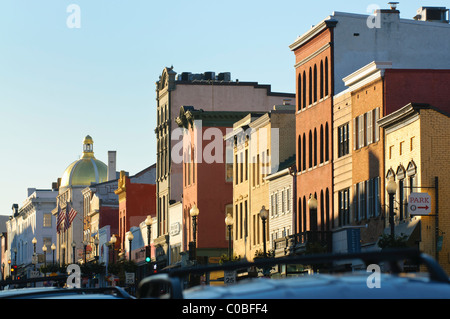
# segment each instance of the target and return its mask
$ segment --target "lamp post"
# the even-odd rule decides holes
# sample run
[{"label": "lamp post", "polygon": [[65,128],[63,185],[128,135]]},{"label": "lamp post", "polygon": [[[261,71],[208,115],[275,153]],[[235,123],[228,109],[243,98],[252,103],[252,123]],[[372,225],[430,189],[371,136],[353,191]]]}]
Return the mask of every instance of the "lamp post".
[{"label": "lamp post", "polygon": [[310,229],[312,232],[312,240],[316,242],[317,236],[317,210],[318,204],[317,200],[313,194],[310,194],[310,197],[308,201],[308,205],[310,213]]},{"label": "lamp post", "polygon": [[259,213],[259,217],[261,218],[263,226],[263,249],[264,257],[266,257],[266,221],[268,217],[269,213],[269,212],[265,207],[263,204],[262,208]]},{"label": "lamp post", "polygon": [[146,250],[146,255],[146,261],[148,257],[148,262],[151,262],[151,245],[150,247],[151,241],[151,228],[153,221],[152,217],[149,215],[148,215],[145,221],[145,223],[147,227],[147,238],[148,254]]},{"label": "lamp post", "polygon": [[36,249],[37,239],[34,237],[32,240],[33,245],[33,249],[34,253],[33,254],[33,258],[34,270],[36,270],[35,255],[36,257]]},{"label": "lamp post", "polygon": [[74,265],[76,263],[75,258],[75,254],[76,244],[77,243],[73,242],[71,243],[73,258],[72,260]]},{"label": "lamp post", "polygon": [[228,255],[230,262],[232,258],[232,236],[231,232],[232,228],[234,222],[232,217],[231,214],[227,214],[227,216],[225,219],[225,223],[228,229],[228,234],[229,238],[228,243]]},{"label": "lamp post", "polygon": [[60,246],[62,250],[62,266],[66,265],[65,264],[65,250],[66,246],[65,243],[62,243]]},{"label": "lamp post", "polygon": [[393,238],[395,234],[394,213],[394,197],[396,193],[397,187],[397,185],[393,177],[391,177],[388,182],[386,186],[386,189],[389,196],[389,222],[391,230],[391,235]]},{"label": "lamp post", "polygon": [[131,253],[132,241],[134,237],[131,231],[132,230],[130,230],[127,236],[127,238],[129,242],[129,261],[131,261]]},{"label": "lamp post", "polygon": [[197,218],[199,214],[199,210],[195,204],[194,205],[190,210],[190,216],[192,217],[193,225],[193,251],[194,249],[193,259],[196,260],[196,244]]},{"label": "lamp post", "polygon": [[44,267],[46,267],[46,253],[47,249],[46,245],[43,245],[42,250],[44,253]]},{"label": "lamp post", "polygon": [[53,242],[51,246],[52,254],[52,262],[54,266],[55,263],[55,253],[56,247],[54,243]]},{"label": "lamp post", "polygon": [[117,240],[117,239],[114,234],[113,234],[110,239],[110,243],[112,247],[113,259],[113,263],[115,263],[115,244]]}]

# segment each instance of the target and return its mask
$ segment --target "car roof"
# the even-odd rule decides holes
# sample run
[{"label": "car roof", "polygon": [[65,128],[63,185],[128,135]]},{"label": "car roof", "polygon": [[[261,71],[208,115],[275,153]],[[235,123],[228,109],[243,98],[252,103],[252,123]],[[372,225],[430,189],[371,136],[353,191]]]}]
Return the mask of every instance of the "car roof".
[{"label": "car roof", "polygon": [[227,286],[199,286],[183,291],[183,297],[187,299],[347,299],[380,299],[408,299],[413,298],[425,299],[450,298],[450,284],[432,281],[427,276],[419,276],[407,277],[381,273],[379,279],[380,287],[369,288],[368,281],[370,273],[364,272],[356,272],[344,274],[322,274],[276,279],[258,278]]},{"label": "car roof", "polygon": [[134,298],[123,289],[119,287],[91,288],[69,288],[47,287],[40,287],[36,288],[26,288],[12,289],[0,291],[0,299],[132,299]]}]

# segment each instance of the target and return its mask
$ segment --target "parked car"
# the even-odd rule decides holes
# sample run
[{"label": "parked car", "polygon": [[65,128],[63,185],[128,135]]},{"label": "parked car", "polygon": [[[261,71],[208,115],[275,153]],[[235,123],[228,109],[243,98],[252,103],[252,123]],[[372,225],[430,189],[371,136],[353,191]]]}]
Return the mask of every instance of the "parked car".
[{"label": "parked car", "polygon": [[[404,249],[371,253],[315,255],[258,260],[252,263],[232,263],[220,266],[204,267],[195,267],[185,270],[172,271],[149,277],[141,281],[138,291],[138,298],[208,299],[354,299],[362,298],[367,299],[424,299],[429,298],[450,299],[450,281],[448,276],[435,260],[429,256],[416,250]],[[182,289],[183,278],[187,275],[202,274],[208,271],[227,270],[255,267],[262,269],[278,264],[292,264],[297,263],[306,265],[317,264],[330,264],[347,259],[351,260],[358,259],[365,261],[366,265],[373,265],[366,271],[356,271],[344,273],[324,273],[279,279],[259,278],[245,280],[232,285],[216,286],[197,286],[186,290]],[[403,273],[398,265],[406,259],[426,265],[428,269],[428,273]],[[384,264],[389,266],[389,273],[378,273],[376,265]]]},{"label": "parked car", "polygon": [[46,287],[41,287],[39,288],[27,288],[11,289],[0,291],[0,299],[136,299],[126,292],[123,288],[117,287],[95,288],[68,288]]}]

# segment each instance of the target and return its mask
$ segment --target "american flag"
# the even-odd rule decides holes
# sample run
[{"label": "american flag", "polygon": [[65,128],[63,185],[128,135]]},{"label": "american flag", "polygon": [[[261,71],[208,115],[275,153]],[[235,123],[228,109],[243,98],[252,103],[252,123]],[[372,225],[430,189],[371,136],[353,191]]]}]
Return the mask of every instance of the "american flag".
[{"label": "american flag", "polygon": [[61,209],[60,204],[58,204],[58,208],[57,223],[57,233],[61,233],[60,232],[62,229],[63,224],[64,226],[65,216],[65,212]]},{"label": "american flag", "polygon": [[71,203],[67,203],[67,207],[66,208],[67,214],[66,218],[69,220],[67,220],[68,226],[66,227],[70,227],[70,226],[77,214],[77,211],[69,204]]}]

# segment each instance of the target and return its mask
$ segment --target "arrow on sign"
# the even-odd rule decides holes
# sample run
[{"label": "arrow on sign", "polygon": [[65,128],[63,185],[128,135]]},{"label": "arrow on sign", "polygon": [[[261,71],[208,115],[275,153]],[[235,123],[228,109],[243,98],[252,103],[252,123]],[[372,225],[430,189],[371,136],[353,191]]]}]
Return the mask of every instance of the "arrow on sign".
[{"label": "arrow on sign", "polygon": [[429,207],[427,206],[423,207],[418,207],[419,209],[423,209],[428,210]]}]

